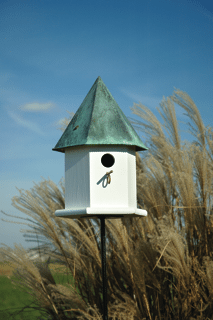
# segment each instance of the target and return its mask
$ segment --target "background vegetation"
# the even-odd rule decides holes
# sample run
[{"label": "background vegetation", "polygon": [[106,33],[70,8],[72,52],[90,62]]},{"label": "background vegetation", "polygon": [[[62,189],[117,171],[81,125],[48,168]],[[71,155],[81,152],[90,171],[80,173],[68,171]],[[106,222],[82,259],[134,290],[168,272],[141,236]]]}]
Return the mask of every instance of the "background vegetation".
[{"label": "background vegetation", "polygon": [[[34,299],[22,288],[18,288],[10,281],[17,279],[13,275],[14,267],[13,267],[7,263],[0,262],[0,318],[5,320],[9,319],[18,320],[35,320],[39,319],[46,320],[51,319],[47,316],[49,315],[45,316],[40,307],[34,303]],[[65,285],[69,282],[73,280],[70,276],[68,280],[67,278],[62,272],[61,267],[56,273],[56,269],[58,269],[55,264],[51,263],[49,267],[56,283]]]},{"label": "background vegetation", "polygon": [[[148,217],[106,220],[106,233],[108,242],[107,274],[109,319],[141,319],[212,319],[213,309],[213,261],[212,257],[213,237],[212,205],[213,159],[213,127],[205,127],[197,107],[187,94],[179,90],[175,90],[173,95],[163,100],[158,110],[162,119],[161,123],[148,108],[140,104],[134,106],[131,111],[146,122],[135,122],[147,136],[145,144],[150,149],[140,156],[136,155],[137,173],[137,191],[138,205],[148,211]],[[102,319],[102,290],[100,233],[93,225],[100,226],[99,219],[87,219],[71,220],[54,217],[55,210],[64,208],[64,181],[60,181],[60,188],[50,180],[43,180],[29,191],[19,190],[20,195],[12,199],[13,205],[30,217],[26,219],[30,228],[24,231],[27,239],[33,241],[39,240],[38,252],[47,254],[65,268],[67,276],[72,275],[75,282],[65,285],[56,283],[49,267],[50,260],[44,264],[32,261],[24,257],[25,249],[17,246],[14,252],[10,247],[1,248],[1,257],[16,266],[14,283],[27,289],[39,306],[53,319]],[[181,141],[178,123],[176,116],[176,104],[184,109],[190,121],[188,125],[191,133],[195,139],[192,143]]]}]

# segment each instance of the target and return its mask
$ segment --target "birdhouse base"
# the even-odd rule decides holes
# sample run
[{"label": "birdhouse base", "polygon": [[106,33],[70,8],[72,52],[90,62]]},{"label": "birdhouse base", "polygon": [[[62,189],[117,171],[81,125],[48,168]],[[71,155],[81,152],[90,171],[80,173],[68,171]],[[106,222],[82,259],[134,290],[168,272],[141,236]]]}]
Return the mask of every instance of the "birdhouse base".
[{"label": "birdhouse base", "polygon": [[140,209],[132,207],[116,208],[117,207],[101,208],[96,207],[90,208],[92,207],[89,207],[85,208],[77,208],[71,209],[57,210],[55,213],[56,217],[61,217],[74,219],[85,218],[92,218],[97,217],[104,216],[109,219],[113,219],[125,217],[148,216],[147,215],[147,211],[145,210]]}]

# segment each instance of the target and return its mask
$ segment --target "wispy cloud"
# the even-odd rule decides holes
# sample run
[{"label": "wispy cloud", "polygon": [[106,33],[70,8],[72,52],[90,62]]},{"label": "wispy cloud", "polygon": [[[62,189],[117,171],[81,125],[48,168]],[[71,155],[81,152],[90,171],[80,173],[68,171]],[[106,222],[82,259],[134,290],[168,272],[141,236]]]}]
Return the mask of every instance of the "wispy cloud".
[{"label": "wispy cloud", "polygon": [[[133,92],[129,90],[121,89],[120,89],[122,93],[128,97],[129,98],[133,100],[133,103],[139,104],[140,103],[153,110],[154,108],[154,113],[155,111],[157,115],[158,113],[156,108],[158,107],[159,109],[160,105],[160,104],[163,100],[163,96],[158,98],[154,98],[150,96],[141,95]],[[184,111],[179,105],[175,104],[175,111],[178,118],[179,119],[185,119],[184,112]]]},{"label": "wispy cloud", "polygon": [[31,121],[27,120],[16,114],[14,112],[8,111],[8,115],[19,125],[28,129],[34,132],[35,132],[40,135],[44,135],[44,133],[37,124]]},{"label": "wispy cloud", "polygon": [[66,117],[62,118],[54,123],[54,126],[58,128],[56,129],[62,130],[60,131],[64,131],[70,122],[73,117],[75,113],[73,112],[66,111],[70,114],[69,118]]},{"label": "wispy cloud", "polygon": [[46,103],[43,103],[36,102],[32,103],[29,103],[19,107],[22,111],[35,112],[47,112],[51,110],[49,109],[53,109],[55,106],[54,104],[50,102]]},{"label": "wispy cloud", "polygon": [[156,108],[154,107],[159,106],[160,101],[161,103],[162,98],[155,98],[148,96],[143,95],[135,93],[125,89],[120,88],[120,90],[124,95],[133,100],[134,103],[139,103],[139,102],[143,104],[143,105],[147,105],[149,107]]}]

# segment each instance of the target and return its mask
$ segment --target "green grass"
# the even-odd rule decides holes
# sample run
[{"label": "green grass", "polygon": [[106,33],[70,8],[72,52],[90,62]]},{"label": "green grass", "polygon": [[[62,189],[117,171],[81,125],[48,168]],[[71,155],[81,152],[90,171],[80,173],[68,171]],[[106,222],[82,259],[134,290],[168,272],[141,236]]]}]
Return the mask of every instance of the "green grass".
[{"label": "green grass", "polygon": [[[11,281],[12,279],[16,279],[13,275],[10,279],[6,276],[0,274],[0,319],[9,320],[9,319],[18,320],[38,319],[41,315],[41,312],[38,310],[34,310],[30,308],[24,308],[28,305],[35,306],[33,303],[33,297],[26,292],[25,292],[20,288],[15,288]],[[51,270],[53,276],[56,283],[58,284],[67,285],[67,283],[74,284],[74,280],[72,275],[68,274],[68,276],[65,274],[55,272]],[[14,316],[13,313],[16,313],[21,310],[23,311]],[[49,319],[46,317],[42,316],[42,319]],[[0,267],[2,264],[0,262]],[[79,291],[77,287],[78,293]],[[50,268],[51,269],[51,265]]]},{"label": "green grass", "polygon": [[13,284],[11,283],[12,276],[10,280],[5,276],[0,276],[0,319],[8,320],[9,319],[19,320],[32,319],[32,320],[37,319],[39,315],[40,317],[40,312],[36,310],[30,309],[25,309],[20,313],[14,316],[12,314],[22,310],[27,305],[32,305],[33,301],[32,297],[28,294],[24,292],[19,289],[15,289]]},{"label": "green grass", "polygon": [[[40,310],[34,310],[30,308],[24,308],[28,305],[33,306],[37,306],[33,302],[33,297],[31,296],[20,288],[16,288],[11,281],[17,278],[11,275],[10,279],[4,275],[0,275],[0,319],[9,320],[24,320],[30,319],[34,320],[38,319],[47,320],[49,317],[42,316]],[[50,264],[49,267],[56,283],[57,284],[61,284],[69,287],[69,283],[70,284],[74,285],[74,278],[70,272],[66,273],[66,272],[62,273],[59,271],[67,269],[62,266],[58,265]],[[7,270],[10,268],[4,265],[4,268],[2,262],[0,262],[0,270]],[[79,289],[76,285],[77,292],[80,293]],[[20,313],[14,316],[13,313],[18,313],[20,310]],[[93,294],[95,290],[92,288]],[[102,299],[102,293],[101,296]]]}]

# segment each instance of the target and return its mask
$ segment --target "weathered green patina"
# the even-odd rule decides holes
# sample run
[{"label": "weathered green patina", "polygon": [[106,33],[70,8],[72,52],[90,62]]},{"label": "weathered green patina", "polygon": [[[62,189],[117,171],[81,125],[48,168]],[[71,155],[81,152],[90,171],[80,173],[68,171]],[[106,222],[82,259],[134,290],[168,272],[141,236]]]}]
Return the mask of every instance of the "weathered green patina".
[{"label": "weathered green patina", "polygon": [[93,85],[69,124],[53,150],[61,152],[65,152],[65,148],[77,146],[90,145],[124,145],[135,146],[135,150],[139,151],[148,149],[142,142],[129,121],[124,114],[99,76]]}]

